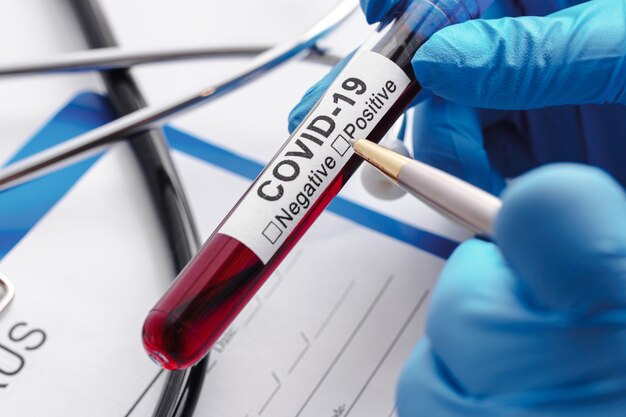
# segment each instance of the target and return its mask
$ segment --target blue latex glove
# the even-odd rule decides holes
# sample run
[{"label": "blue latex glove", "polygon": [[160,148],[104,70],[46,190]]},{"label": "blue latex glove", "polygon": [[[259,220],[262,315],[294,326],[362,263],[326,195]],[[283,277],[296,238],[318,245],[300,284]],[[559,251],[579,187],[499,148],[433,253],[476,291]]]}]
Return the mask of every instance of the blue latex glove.
[{"label": "blue latex glove", "polygon": [[[604,168],[626,186],[626,142],[622,137],[626,131],[626,77],[626,0],[597,0],[588,2],[561,0],[509,0],[496,2],[489,8],[487,18],[448,27],[435,34],[415,55],[413,65],[417,78],[434,95],[417,105],[414,118],[414,150],[416,158],[463,178],[491,192],[498,193],[504,186],[503,177],[513,177],[541,164],[559,161],[583,162]],[[339,70],[335,69],[308,92],[290,116],[290,129],[294,128],[317,100]],[[368,22],[377,21],[395,4],[397,0],[361,0]]]},{"label": "blue latex glove", "polygon": [[424,337],[407,364],[399,383],[397,403],[399,417],[626,417],[626,196],[619,185],[601,170],[577,164],[556,164],[535,170],[516,180],[503,194],[503,206],[495,224],[495,244],[477,240],[468,241],[457,249],[444,269],[433,296]]}]

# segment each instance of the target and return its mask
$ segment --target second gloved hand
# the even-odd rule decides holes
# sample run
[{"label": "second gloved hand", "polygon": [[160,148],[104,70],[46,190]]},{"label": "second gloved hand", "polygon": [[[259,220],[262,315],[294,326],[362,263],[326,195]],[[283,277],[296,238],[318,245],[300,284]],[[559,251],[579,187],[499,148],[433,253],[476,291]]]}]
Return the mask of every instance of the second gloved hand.
[{"label": "second gloved hand", "polygon": [[580,165],[563,164],[540,168],[516,180],[503,194],[503,205],[495,225],[495,244],[478,240],[467,241],[455,251],[445,268],[434,292],[424,338],[409,360],[399,384],[397,403],[399,417],[621,417],[626,415],[626,196],[622,188],[601,170]]}]

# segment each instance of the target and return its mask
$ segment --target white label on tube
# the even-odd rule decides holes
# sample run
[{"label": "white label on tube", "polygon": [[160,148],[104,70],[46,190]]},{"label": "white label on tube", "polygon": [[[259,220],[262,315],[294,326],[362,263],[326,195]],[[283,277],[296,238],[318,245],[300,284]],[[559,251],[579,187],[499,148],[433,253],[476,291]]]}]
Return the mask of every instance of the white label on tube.
[{"label": "white label on tube", "polygon": [[364,51],[354,58],[331,85],[315,109],[298,128],[258,178],[220,229],[219,233],[227,235],[241,242],[254,252],[264,263],[268,262],[345,165],[353,154],[349,139],[366,138],[409,84],[410,80],[400,67],[387,58],[374,52]]}]

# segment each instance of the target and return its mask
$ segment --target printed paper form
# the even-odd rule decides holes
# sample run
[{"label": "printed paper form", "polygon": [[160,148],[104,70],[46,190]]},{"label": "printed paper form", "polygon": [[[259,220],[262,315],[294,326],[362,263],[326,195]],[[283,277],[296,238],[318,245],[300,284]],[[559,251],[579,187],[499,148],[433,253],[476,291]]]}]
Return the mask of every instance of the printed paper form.
[{"label": "printed paper form", "polygon": [[137,391],[142,391],[145,380],[155,372],[155,366],[144,359],[138,342],[141,320],[153,297],[159,297],[159,287],[167,282],[163,272],[173,272],[157,219],[150,207],[150,201],[136,169],[130,152],[124,145],[104,156],[74,187],[19,243],[0,263],[0,268],[16,285],[16,297],[6,313],[0,316],[0,385],[0,407],[2,417],[105,415],[122,416],[128,411]]},{"label": "printed paper form", "polygon": [[[26,363],[17,375],[6,376],[2,407],[13,415],[66,415],[70,406],[73,414],[150,416],[163,379],[160,377],[142,398],[145,389],[159,372],[142,351],[139,334],[144,315],[167,284],[172,272],[164,245],[141,184],[131,164],[132,156],[124,146],[105,156],[1,263],[2,271],[15,280],[19,293],[12,308],[0,319],[0,342],[26,358]],[[421,332],[425,310],[424,300],[442,263],[440,259],[333,214],[325,213],[214,349],[206,384],[198,410],[199,416],[312,415],[389,415],[393,408],[393,394],[398,371]],[[175,156],[191,195],[192,203],[204,237],[212,230],[249,183],[246,179],[179,153]],[[39,342],[35,335],[19,344],[9,337],[12,327],[22,321],[30,325],[13,331],[13,336],[22,336],[27,330],[40,329],[46,332],[46,341],[38,350],[26,350]],[[0,361],[7,369],[12,364],[10,355],[4,355]],[[129,197],[138,193],[141,205]],[[35,392],[40,400],[29,400]],[[60,246],[56,236],[64,236]]]},{"label": "printed paper form", "polygon": [[[392,416],[396,381],[403,364],[422,332],[429,295],[443,260],[333,214],[325,212],[213,349],[204,391],[198,407],[198,416],[348,416]],[[176,159],[186,183],[201,189],[202,179],[209,175],[219,183],[231,184],[239,179],[186,156],[177,153]],[[192,206],[197,214],[210,203],[212,192],[192,193]],[[220,220],[198,217],[202,233],[209,234]],[[154,403],[159,390],[151,390],[138,408]],[[225,204],[219,210],[226,212],[230,207]]]},{"label": "printed paper form", "polygon": [[[144,315],[169,282],[172,274],[168,251],[132,153],[124,146],[118,146],[93,168],[0,265],[18,285],[17,297],[8,314],[0,316],[0,344],[23,355],[26,364],[15,376],[0,375],[0,416],[151,416],[160,387],[149,390],[146,397],[137,402],[158,371],[139,348],[139,332]],[[337,1],[299,2],[277,0],[237,3],[193,2],[182,8],[168,0],[112,1],[101,2],[122,45],[132,47],[176,46],[210,42],[221,45],[248,41],[248,33],[258,34],[260,44],[288,40],[325,13]],[[285,117],[304,91],[328,70],[323,66],[295,63],[209,106],[203,106],[175,120],[176,125],[261,160],[268,160],[285,137]],[[234,413],[249,405],[240,415],[255,416],[274,391],[272,370],[282,384],[261,415],[278,415],[300,409],[331,363],[315,364],[313,360],[323,353],[333,359],[350,336],[346,329],[341,338],[324,344],[314,339],[316,321],[307,328],[295,326],[284,329],[293,345],[284,354],[286,363],[306,348],[298,332],[303,331],[312,343],[288,378],[283,375],[286,365],[249,374],[229,376],[229,390],[240,380],[247,390],[232,403]],[[3,146],[0,151],[3,162],[22,142],[79,90],[103,88],[96,74],[14,79],[2,81],[2,105]],[[85,47],[75,20],[65,3],[32,0],[7,2],[2,28],[8,34],[2,48],[7,59],[34,58]],[[195,90],[241,66],[241,61],[197,61],[137,68],[133,71],[150,103],[159,104],[187,90]],[[186,186],[206,237],[249,183],[238,178],[215,187],[203,177],[192,183],[188,174],[193,170],[204,171],[204,164],[182,156]],[[340,374],[360,392],[366,381],[338,371],[347,366],[357,342],[369,335],[385,301],[399,281],[397,275],[307,405],[309,413]],[[416,203],[404,201],[370,206],[411,224],[458,239],[459,232]],[[253,303],[245,313],[259,309],[249,326],[239,331],[224,350],[223,357],[236,358],[236,349],[253,353],[272,346],[246,346],[250,327],[267,321],[272,300],[302,279],[300,275],[285,274],[286,278],[260,308]],[[385,417],[397,374],[385,360],[359,398],[359,404],[368,399],[385,410],[375,415]],[[371,279],[367,267],[383,256],[375,250],[356,256],[355,283],[324,331],[344,324],[338,321],[364,281]],[[343,51],[352,50],[370,31],[358,15],[326,43]],[[226,358],[211,370],[197,415],[213,416],[225,392],[213,390],[220,383],[213,372],[225,372]],[[364,231],[361,227],[327,212],[297,247],[324,240],[338,224]],[[370,201],[356,180],[349,183],[350,197],[359,202]],[[378,238],[396,248],[407,245],[366,230],[362,236]],[[0,348],[0,367],[15,364],[13,356]],[[412,330],[411,323],[391,350],[414,343],[404,341]],[[374,296],[388,277],[386,273],[375,276],[377,284],[367,295]],[[429,277],[411,264],[413,278],[426,281]],[[356,397],[354,393],[341,400],[344,414]],[[289,392],[298,394],[291,406],[284,405]],[[390,396],[371,391],[384,384]],[[30,351],[42,341],[40,328],[48,335],[43,345]],[[254,370],[258,364],[251,357],[244,362]],[[349,415],[368,415],[355,406]],[[329,406],[337,407],[334,400],[322,406],[324,416]],[[259,381],[258,398],[249,393]],[[420,250],[409,248],[408,260]],[[366,308],[374,299],[369,297],[360,307]],[[296,384],[306,378],[307,390]],[[374,367],[362,369],[368,378]],[[229,191],[231,183],[244,188]],[[323,306],[335,305],[331,296]],[[26,22],[36,22],[37,32]],[[424,317],[424,306],[415,315]],[[362,318],[366,309],[351,319]],[[240,391],[231,390],[230,400]],[[323,275],[328,281],[336,275]],[[240,15],[241,19],[223,18]]]}]

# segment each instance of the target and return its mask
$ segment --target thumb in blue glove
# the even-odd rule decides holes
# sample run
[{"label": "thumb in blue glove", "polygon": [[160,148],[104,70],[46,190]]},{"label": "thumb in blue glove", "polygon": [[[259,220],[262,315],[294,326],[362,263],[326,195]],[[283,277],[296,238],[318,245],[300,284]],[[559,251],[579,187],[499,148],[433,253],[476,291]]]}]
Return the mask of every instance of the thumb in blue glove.
[{"label": "thumb in blue glove", "polygon": [[620,186],[601,170],[580,165],[562,164],[538,169],[516,180],[503,194],[503,206],[495,224],[495,244],[477,240],[467,241],[454,253],[442,274],[433,297],[425,336],[408,362],[399,384],[397,401],[399,417],[435,416],[440,417],[530,416],[607,417],[626,416],[626,197]]}]

